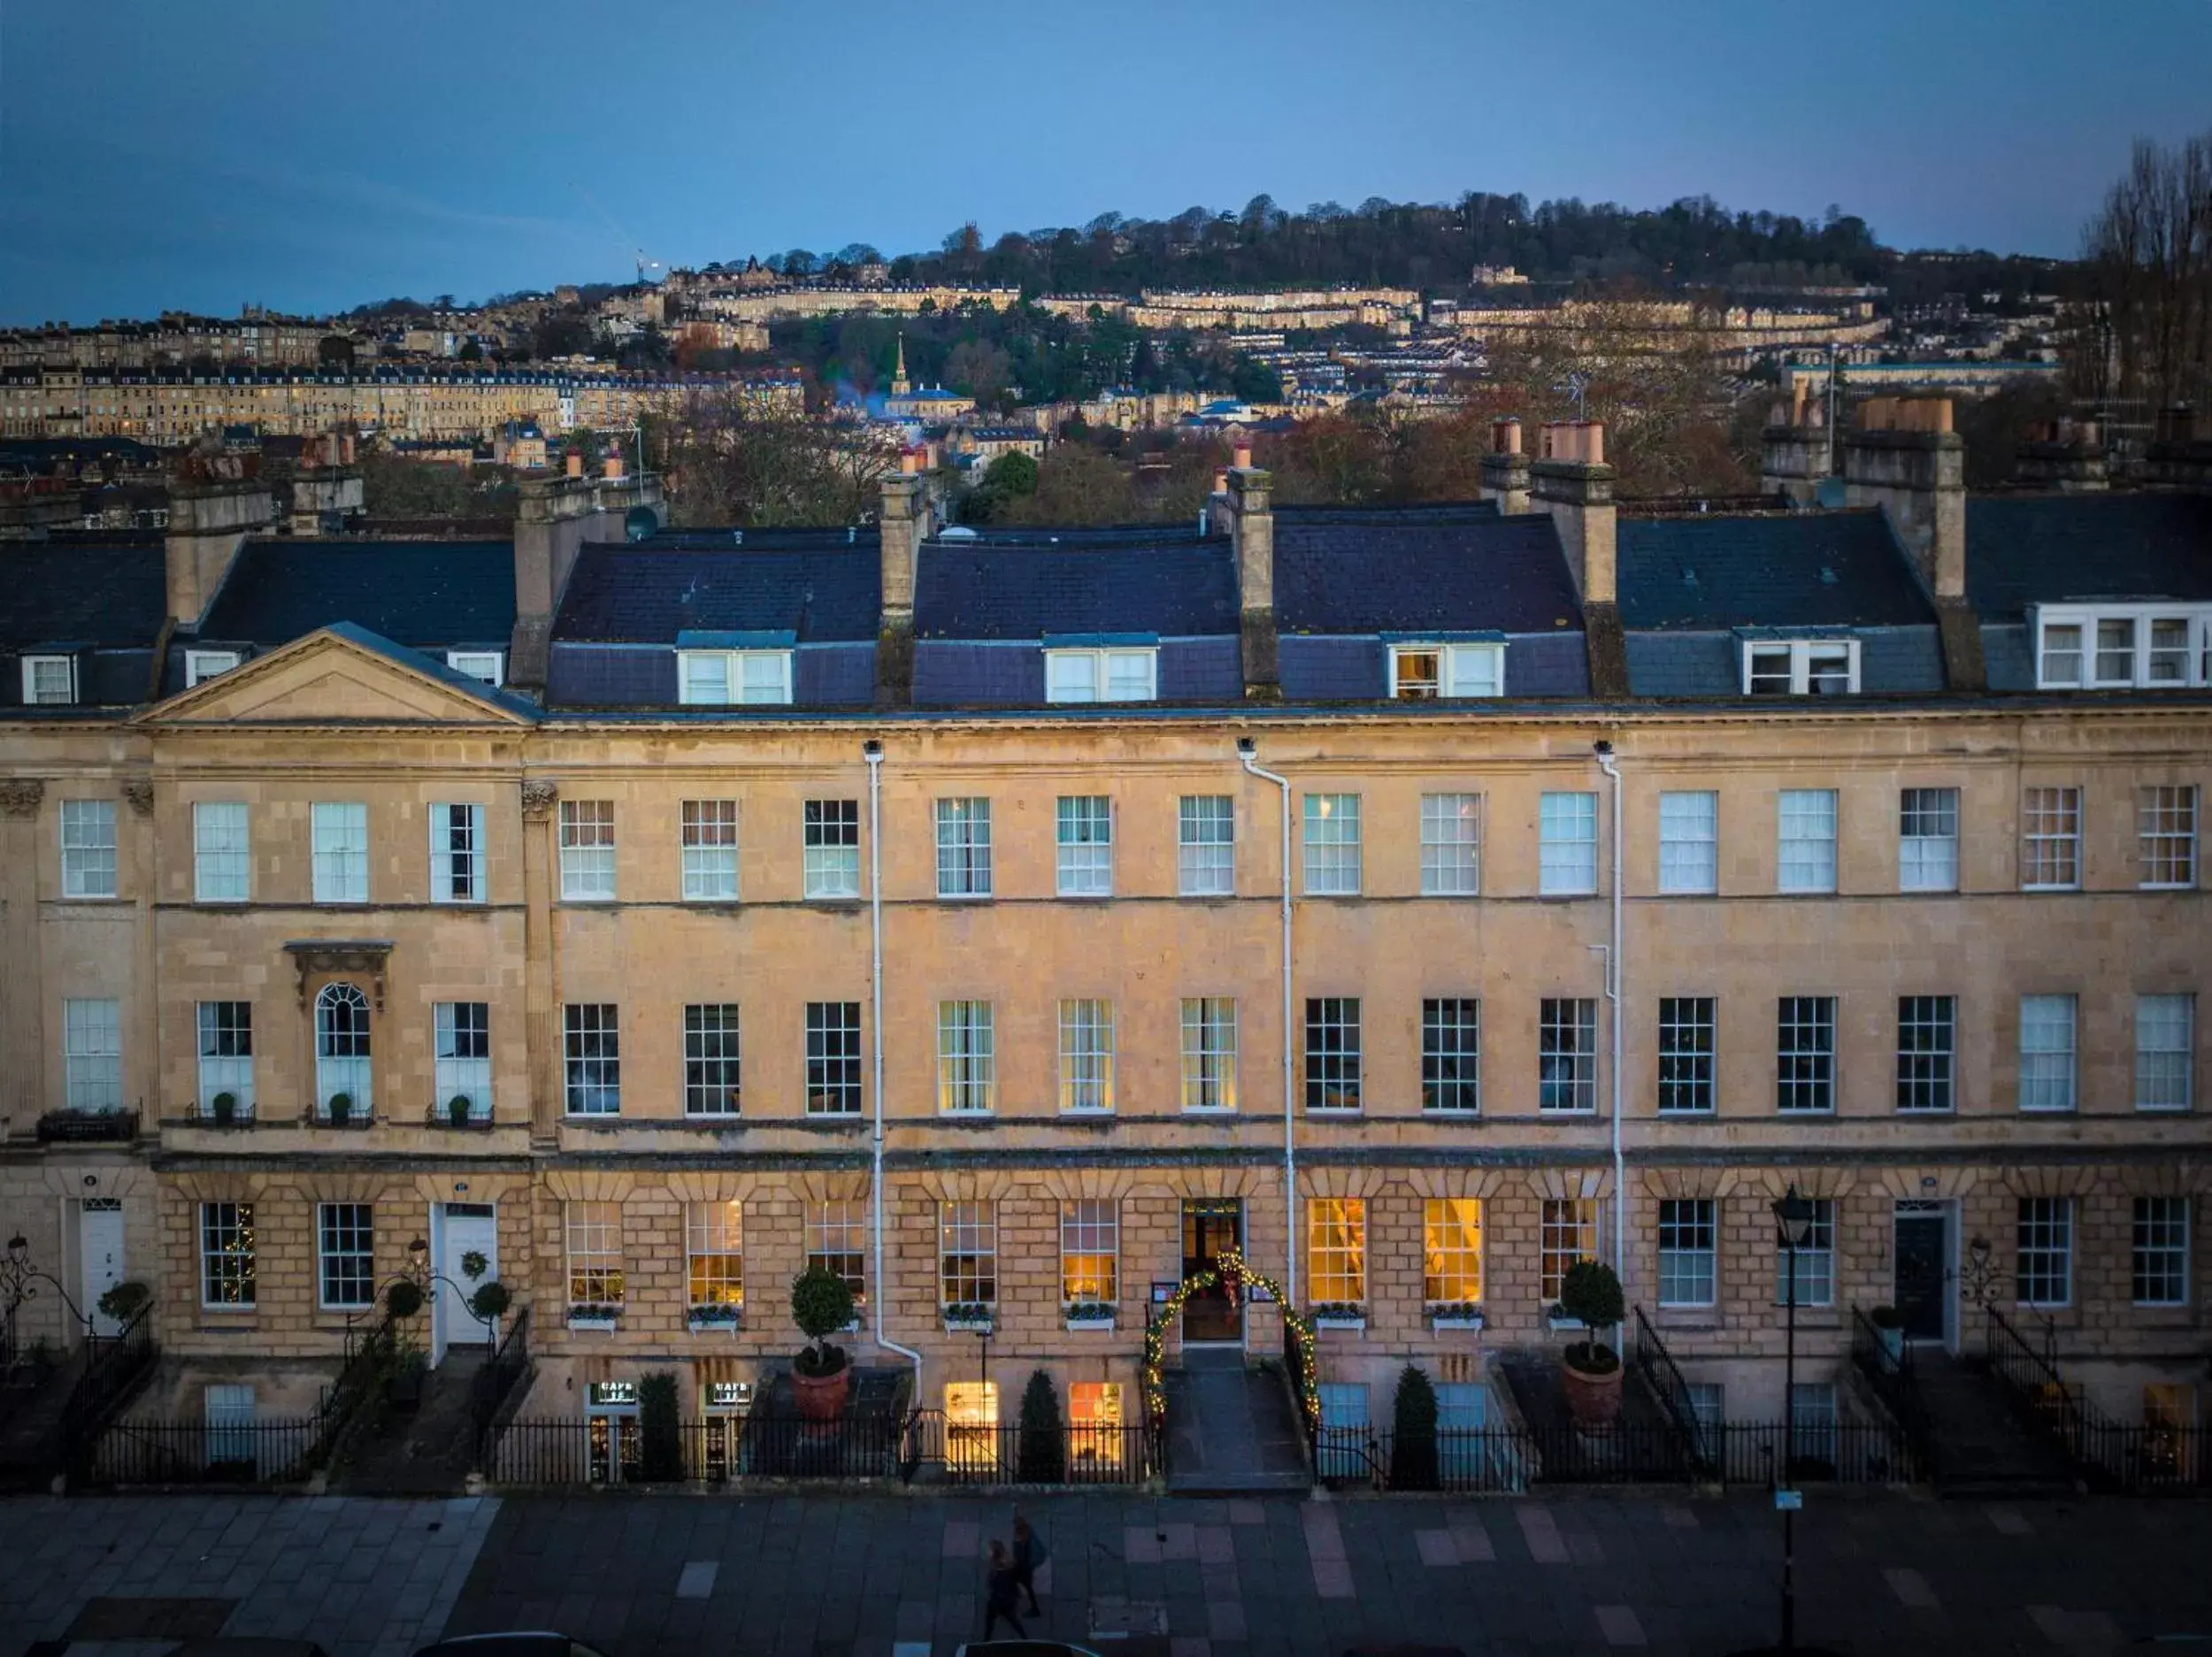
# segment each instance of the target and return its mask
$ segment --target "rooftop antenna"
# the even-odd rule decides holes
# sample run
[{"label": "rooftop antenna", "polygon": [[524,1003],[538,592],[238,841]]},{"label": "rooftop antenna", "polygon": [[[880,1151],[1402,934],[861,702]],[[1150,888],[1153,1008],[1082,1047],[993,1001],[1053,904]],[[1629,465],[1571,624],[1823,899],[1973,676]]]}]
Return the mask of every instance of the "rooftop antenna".
[{"label": "rooftop antenna", "polygon": [[1569,372],[1554,388],[1569,396],[1574,403],[1576,421],[1580,422],[1586,418],[1586,396],[1587,376],[1578,371]]}]

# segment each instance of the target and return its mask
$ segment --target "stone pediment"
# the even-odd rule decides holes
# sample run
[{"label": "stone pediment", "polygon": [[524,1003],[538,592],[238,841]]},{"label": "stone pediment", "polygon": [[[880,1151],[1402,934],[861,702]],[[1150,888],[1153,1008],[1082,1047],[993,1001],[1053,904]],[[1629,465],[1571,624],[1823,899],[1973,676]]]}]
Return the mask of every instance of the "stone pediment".
[{"label": "stone pediment", "polygon": [[170,725],[377,725],[528,724],[531,710],[518,699],[449,671],[442,663],[354,628],[326,628],[212,678],[153,707],[138,717],[142,722]]}]

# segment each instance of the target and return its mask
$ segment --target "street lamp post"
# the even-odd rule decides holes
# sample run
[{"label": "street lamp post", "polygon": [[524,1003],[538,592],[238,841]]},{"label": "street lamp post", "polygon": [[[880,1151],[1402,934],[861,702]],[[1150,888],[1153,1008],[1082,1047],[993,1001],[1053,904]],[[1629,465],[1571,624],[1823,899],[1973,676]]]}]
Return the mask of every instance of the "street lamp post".
[{"label": "street lamp post", "polygon": [[1794,1323],[1797,1251],[1809,1236],[1814,1214],[1813,1205],[1791,1184],[1785,1195],[1771,1205],[1779,1239],[1786,1251],[1786,1285],[1785,1432],[1776,1493],[1784,1524],[1779,1650],[1788,1653],[1795,1651],[1795,1630],[1793,1519],[1801,1498],[1793,1483],[1794,1440]]}]

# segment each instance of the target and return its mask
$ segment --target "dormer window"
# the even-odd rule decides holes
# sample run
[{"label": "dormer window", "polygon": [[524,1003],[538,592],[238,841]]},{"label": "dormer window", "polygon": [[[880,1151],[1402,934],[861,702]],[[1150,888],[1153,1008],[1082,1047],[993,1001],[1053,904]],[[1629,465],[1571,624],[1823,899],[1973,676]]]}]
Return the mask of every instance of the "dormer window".
[{"label": "dormer window", "polygon": [[238,666],[242,659],[239,652],[233,650],[188,650],[185,655],[185,680],[188,688]]},{"label": "dormer window", "polygon": [[480,680],[496,689],[503,684],[503,652],[453,650],[446,653],[446,665],[452,671]]},{"label": "dormer window", "polygon": [[783,649],[705,650],[679,650],[680,700],[685,705],[785,704],[791,703],[791,651]]},{"label": "dormer window", "polygon": [[23,702],[27,705],[72,705],[78,701],[75,657],[68,655],[25,656],[21,660]]},{"label": "dormer window", "polygon": [[1047,701],[1051,703],[1116,702],[1149,702],[1156,699],[1156,645],[1091,648],[1047,648]]},{"label": "dormer window", "polygon": [[2212,685],[2212,606],[2153,605],[2042,607],[2035,616],[2039,688],[2176,688]]},{"label": "dormer window", "polygon": [[1389,695],[1394,700],[1431,700],[1497,696],[1502,694],[1504,646],[1501,642],[1446,643],[1415,642],[1391,646]]},{"label": "dormer window", "polygon": [[1861,688],[1861,659],[1859,641],[1847,640],[1751,640],[1742,644],[1743,693],[1748,695],[1830,696],[1858,694]]}]

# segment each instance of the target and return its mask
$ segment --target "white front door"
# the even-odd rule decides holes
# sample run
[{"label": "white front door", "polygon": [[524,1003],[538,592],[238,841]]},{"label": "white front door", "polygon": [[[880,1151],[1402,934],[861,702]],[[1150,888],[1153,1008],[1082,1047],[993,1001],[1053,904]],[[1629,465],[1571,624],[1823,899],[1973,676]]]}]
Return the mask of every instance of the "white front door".
[{"label": "white front door", "polygon": [[434,1271],[446,1282],[434,1281],[430,1286],[433,1316],[431,1362],[441,1363],[449,1346],[482,1346],[487,1331],[464,1302],[480,1285],[497,1277],[495,1205],[449,1202],[440,1208],[434,1226]]},{"label": "white front door", "polygon": [[82,1270],[82,1308],[96,1334],[110,1338],[119,1332],[121,1323],[99,1309],[99,1299],[110,1289],[125,1279],[125,1219],[119,1199],[86,1199],[81,1208],[79,1247]]}]

